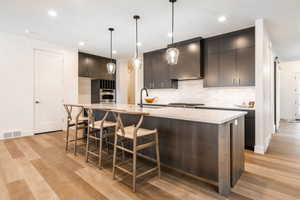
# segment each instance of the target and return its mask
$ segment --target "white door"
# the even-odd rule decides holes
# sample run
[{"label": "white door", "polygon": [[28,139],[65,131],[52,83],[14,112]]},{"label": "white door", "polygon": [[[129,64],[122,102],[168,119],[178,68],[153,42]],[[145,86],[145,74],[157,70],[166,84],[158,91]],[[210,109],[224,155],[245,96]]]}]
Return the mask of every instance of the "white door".
[{"label": "white door", "polygon": [[52,131],[62,130],[63,124],[63,85],[63,56],[57,53],[41,50],[35,50],[34,55],[35,53],[35,101],[34,99],[35,107],[35,133],[51,132]]}]

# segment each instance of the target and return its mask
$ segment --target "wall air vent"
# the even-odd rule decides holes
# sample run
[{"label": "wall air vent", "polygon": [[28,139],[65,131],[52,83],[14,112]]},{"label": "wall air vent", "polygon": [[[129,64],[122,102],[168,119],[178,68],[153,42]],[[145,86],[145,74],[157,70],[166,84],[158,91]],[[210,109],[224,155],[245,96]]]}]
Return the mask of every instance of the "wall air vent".
[{"label": "wall air vent", "polygon": [[3,138],[6,139],[11,138],[18,137],[22,136],[22,132],[20,131],[12,131],[8,132],[4,132],[3,134]]}]

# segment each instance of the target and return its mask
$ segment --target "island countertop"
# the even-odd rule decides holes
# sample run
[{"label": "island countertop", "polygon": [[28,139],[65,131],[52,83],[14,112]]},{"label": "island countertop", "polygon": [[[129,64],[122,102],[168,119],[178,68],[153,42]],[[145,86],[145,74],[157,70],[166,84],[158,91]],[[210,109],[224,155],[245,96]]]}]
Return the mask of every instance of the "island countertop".
[{"label": "island countertop", "polygon": [[77,104],[87,108],[103,110],[111,110],[122,111],[134,114],[143,114],[155,117],[183,120],[189,121],[206,123],[213,124],[222,124],[232,120],[238,118],[247,114],[247,112],[239,111],[216,110],[204,109],[193,109],[173,107],[155,107],[151,108],[149,107],[145,108],[145,107],[141,108],[141,107],[137,105],[123,104]]}]

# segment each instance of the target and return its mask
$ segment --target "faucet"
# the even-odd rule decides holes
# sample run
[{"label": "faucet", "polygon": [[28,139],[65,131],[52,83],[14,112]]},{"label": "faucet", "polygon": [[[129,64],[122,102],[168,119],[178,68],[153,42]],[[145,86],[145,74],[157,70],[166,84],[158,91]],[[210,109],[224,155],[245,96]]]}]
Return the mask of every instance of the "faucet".
[{"label": "faucet", "polygon": [[143,91],[145,91],[147,96],[148,96],[148,94],[147,87],[146,89],[145,87],[141,89],[140,94],[140,106],[142,109],[143,105],[143,100],[142,95],[143,97]]}]

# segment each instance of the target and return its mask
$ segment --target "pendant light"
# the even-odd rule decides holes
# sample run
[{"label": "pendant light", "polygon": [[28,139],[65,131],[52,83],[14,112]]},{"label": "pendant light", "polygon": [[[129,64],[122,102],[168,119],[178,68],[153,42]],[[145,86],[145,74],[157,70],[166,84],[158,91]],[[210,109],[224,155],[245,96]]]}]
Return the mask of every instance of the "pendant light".
[{"label": "pendant light", "polygon": [[179,54],[179,50],[175,47],[173,47],[174,41],[174,3],[178,0],[169,0],[170,3],[172,3],[172,34],[171,32],[172,40],[172,44],[170,48],[168,48],[166,54],[167,52],[167,60],[169,65],[176,65],[178,61]]},{"label": "pendant light", "polygon": [[114,28],[110,28],[108,29],[110,32],[110,59],[111,59],[110,63],[107,64],[107,70],[109,74],[114,74],[116,70],[116,65],[117,64],[113,63],[112,54],[112,33],[114,30]]},{"label": "pendant light", "polygon": [[135,55],[133,59],[132,58],[132,63],[134,67],[136,70],[139,69],[142,63],[140,56],[139,58],[138,45],[139,41],[138,40],[138,21],[140,18],[140,16],[136,15],[132,18],[134,18],[136,22],[136,34],[135,49]]}]

